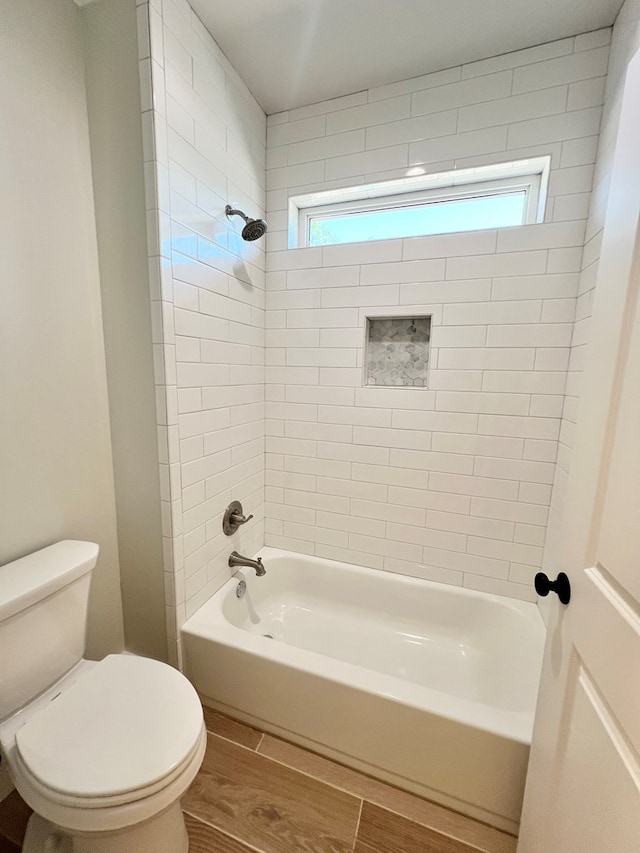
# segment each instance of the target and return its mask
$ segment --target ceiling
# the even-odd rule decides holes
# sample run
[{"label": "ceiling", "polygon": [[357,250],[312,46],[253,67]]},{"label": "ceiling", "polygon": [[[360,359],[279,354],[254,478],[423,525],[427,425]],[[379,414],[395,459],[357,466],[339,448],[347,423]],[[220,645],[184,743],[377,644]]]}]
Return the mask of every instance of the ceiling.
[{"label": "ceiling", "polygon": [[289,109],[461,64],[612,25],[623,0],[442,0],[230,0],[191,0],[191,4],[267,114]]}]

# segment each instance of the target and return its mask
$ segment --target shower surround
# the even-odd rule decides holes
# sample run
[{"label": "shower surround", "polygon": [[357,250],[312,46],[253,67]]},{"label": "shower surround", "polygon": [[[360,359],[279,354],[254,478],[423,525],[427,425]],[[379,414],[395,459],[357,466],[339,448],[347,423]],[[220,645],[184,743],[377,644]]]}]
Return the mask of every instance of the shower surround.
[{"label": "shower surround", "polygon": [[[610,30],[602,30],[283,113],[268,118],[267,174],[269,231],[267,263],[267,475],[266,544],[533,601],[532,578],[541,566],[554,479],[604,89]],[[550,154],[551,170],[544,224],[523,227],[297,250],[287,248],[286,215],[289,196],[425,173],[460,169]],[[409,316],[431,314],[429,383],[425,390],[368,386],[363,369],[363,327],[369,317]],[[570,442],[569,423],[561,442]]]},{"label": "shower surround", "polygon": [[[532,576],[541,565],[558,448],[570,448],[570,430],[560,434],[611,31],[593,32],[272,116],[268,120],[185,0],[138,3],[150,255],[160,447],[162,460],[167,620],[173,659],[180,662],[178,627],[230,576],[226,561],[232,549],[252,555],[262,544],[532,600]],[[535,226],[318,248],[290,249],[286,245],[288,195],[403,177],[408,169],[432,172],[546,155],[552,159],[545,223]],[[366,384],[363,347],[366,318],[431,317],[428,387],[379,387]],[[266,239],[246,244],[223,212],[228,203],[270,222]],[[221,534],[221,517],[230,499],[240,499],[255,519],[231,539]]]}]

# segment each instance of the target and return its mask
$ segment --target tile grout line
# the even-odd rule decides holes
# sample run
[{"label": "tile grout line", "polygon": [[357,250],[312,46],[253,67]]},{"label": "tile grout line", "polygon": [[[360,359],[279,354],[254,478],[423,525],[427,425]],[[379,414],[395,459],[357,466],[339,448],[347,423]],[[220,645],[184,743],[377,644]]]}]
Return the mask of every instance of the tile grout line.
[{"label": "tile grout line", "polygon": [[[257,752],[260,745],[264,737],[264,733],[262,733],[262,736],[257,746],[255,747],[248,746],[219,733],[206,729],[207,735],[215,737],[239,747],[248,751]],[[259,754],[263,755],[262,753]]]},{"label": "tile grout line", "polygon": [[211,823],[199,816],[187,810],[183,810],[185,814],[189,815],[193,819],[202,824],[213,829],[223,835],[234,840],[251,851],[255,851],[255,853],[264,853],[264,851],[259,848],[232,834]]},{"label": "tile grout line", "polygon": [[360,806],[356,827],[353,845],[354,851],[358,840],[358,836],[362,815],[364,804],[364,799],[361,799]]}]

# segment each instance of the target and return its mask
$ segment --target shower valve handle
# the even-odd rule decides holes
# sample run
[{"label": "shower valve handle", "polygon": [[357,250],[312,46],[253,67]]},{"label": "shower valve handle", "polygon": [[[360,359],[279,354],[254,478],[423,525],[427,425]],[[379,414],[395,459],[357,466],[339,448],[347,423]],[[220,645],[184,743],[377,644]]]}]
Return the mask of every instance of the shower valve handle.
[{"label": "shower valve handle", "polygon": [[568,606],[571,596],[571,588],[569,578],[564,572],[560,572],[555,581],[551,581],[545,573],[538,573],[535,575],[534,582],[535,589],[538,595],[545,597],[551,592],[555,592],[558,596],[561,603]]},{"label": "shower valve handle", "polygon": [[253,514],[246,516],[237,511],[236,511],[231,514],[231,519],[232,523],[239,525],[245,524],[254,517]]},{"label": "shower valve handle", "polygon": [[224,514],[223,521],[223,532],[229,536],[236,532],[239,527],[254,518],[253,514],[245,516],[243,511],[242,504],[238,501],[234,501],[229,504]]}]

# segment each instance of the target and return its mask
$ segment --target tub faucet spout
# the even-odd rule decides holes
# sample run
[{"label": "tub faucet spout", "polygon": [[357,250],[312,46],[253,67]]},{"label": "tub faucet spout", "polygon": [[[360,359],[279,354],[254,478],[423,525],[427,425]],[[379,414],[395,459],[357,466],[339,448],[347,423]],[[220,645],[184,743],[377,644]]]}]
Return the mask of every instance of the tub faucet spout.
[{"label": "tub faucet spout", "polygon": [[241,567],[241,566],[253,568],[255,571],[257,576],[264,576],[266,572],[261,556],[255,560],[242,556],[236,551],[231,553],[228,561],[228,565],[233,568]]}]

